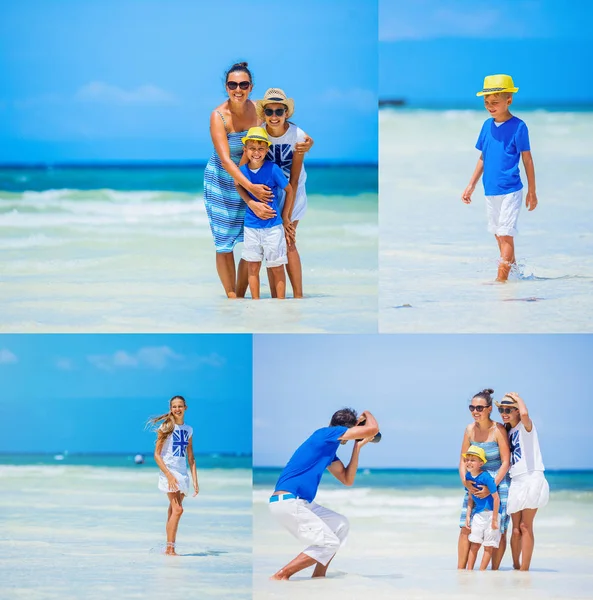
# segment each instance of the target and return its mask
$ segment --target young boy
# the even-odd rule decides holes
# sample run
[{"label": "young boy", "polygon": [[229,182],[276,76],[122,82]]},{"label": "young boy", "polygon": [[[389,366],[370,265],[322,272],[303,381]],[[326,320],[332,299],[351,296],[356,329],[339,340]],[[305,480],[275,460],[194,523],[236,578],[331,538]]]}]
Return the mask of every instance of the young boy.
[{"label": "young boy", "polygon": [[[288,219],[295,198],[292,187],[280,168],[272,162],[265,160],[270,144],[266,131],[260,127],[251,127],[242,141],[244,145],[247,163],[239,168],[252,183],[267,185],[274,194],[270,205],[276,213],[275,217],[266,220],[258,218],[250,208],[246,208],[244,227],[244,245],[242,257],[248,264],[248,284],[253,299],[260,299],[260,282],[259,275],[262,259],[266,259],[267,267],[273,272],[273,284],[275,288],[275,296],[280,299],[285,299],[286,279],[284,266],[288,261],[283,219]],[[285,190],[287,195],[281,215],[279,207],[279,190]]]},{"label": "young boy", "polygon": [[466,480],[474,483],[477,487],[486,486],[490,492],[490,495],[482,499],[470,494],[468,500],[466,527],[470,528],[471,522],[471,532],[469,536],[470,548],[467,566],[467,570],[473,570],[476,560],[480,545],[485,546],[480,570],[485,570],[491,561],[493,549],[499,547],[501,535],[498,525],[498,516],[500,508],[500,499],[495,482],[490,473],[481,470],[483,465],[487,460],[483,448],[471,445],[463,455],[467,469]]},{"label": "young boy", "polygon": [[526,199],[526,205],[529,211],[535,209],[537,205],[534,165],[530,150],[528,130],[524,122],[510,113],[509,108],[518,89],[514,86],[512,78],[507,75],[492,75],[485,78],[482,91],[478,92],[476,96],[483,96],[486,110],[493,116],[483,124],[476,146],[481,154],[469,184],[462,194],[462,201],[467,204],[471,204],[471,196],[482,173],[486,200],[488,219],[488,230],[495,235],[500,250],[500,259],[496,282],[507,282],[511,268],[515,263],[514,237],[517,232],[516,226],[522,201],[522,185],[518,166],[519,158],[522,158],[528,184]]}]

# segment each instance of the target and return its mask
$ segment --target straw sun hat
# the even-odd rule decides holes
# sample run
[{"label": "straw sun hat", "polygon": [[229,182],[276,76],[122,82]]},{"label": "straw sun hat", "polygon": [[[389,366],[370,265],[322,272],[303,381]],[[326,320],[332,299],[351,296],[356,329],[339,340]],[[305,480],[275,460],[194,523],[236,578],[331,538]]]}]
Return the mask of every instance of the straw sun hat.
[{"label": "straw sun hat", "polygon": [[464,454],[463,452],[463,457],[467,457],[469,455],[476,456],[481,459],[483,463],[486,463],[487,461],[484,449],[480,447],[473,445],[468,448],[468,449]]},{"label": "straw sun hat", "polygon": [[506,395],[502,398],[500,403],[495,401],[495,403],[497,407],[501,407],[518,408],[518,402],[513,397]]},{"label": "straw sun hat", "polygon": [[268,147],[272,144],[269,140],[268,135],[265,129],[261,127],[251,127],[248,131],[246,136],[240,139],[244,145],[250,140],[261,141],[267,143]]},{"label": "straw sun hat", "polygon": [[500,93],[517,93],[519,88],[514,87],[514,84],[511,76],[502,74],[486,76],[484,80],[483,89],[475,95],[482,96]]},{"label": "straw sun hat", "polygon": [[264,109],[267,104],[278,103],[283,104],[287,107],[286,118],[290,118],[294,112],[294,100],[287,97],[283,90],[276,88],[270,88],[264,93],[264,98],[256,101],[256,110],[259,118],[264,119]]}]

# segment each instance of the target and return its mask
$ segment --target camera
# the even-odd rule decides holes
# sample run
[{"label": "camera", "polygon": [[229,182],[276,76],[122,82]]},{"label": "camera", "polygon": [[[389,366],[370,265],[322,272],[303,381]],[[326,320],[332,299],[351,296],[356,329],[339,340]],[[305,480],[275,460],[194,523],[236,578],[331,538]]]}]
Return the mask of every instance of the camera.
[{"label": "camera", "polygon": [[[377,443],[381,441],[382,436],[380,432],[378,432],[370,441],[370,443]],[[358,423],[358,426],[364,426],[366,423],[366,419],[364,419]],[[362,437],[361,439],[356,439],[356,441],[362,441]]]}]

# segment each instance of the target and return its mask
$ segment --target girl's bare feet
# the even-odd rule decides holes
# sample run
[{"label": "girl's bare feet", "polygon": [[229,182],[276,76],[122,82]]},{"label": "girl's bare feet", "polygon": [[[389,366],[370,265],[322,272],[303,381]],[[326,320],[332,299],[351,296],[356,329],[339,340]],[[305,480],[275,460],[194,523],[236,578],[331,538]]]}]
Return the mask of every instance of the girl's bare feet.
[{"label": "girl's bare feet", "polygon": [[165,554],[168,555],[174,556],[178,556],[176,552],[175,551],[175,543],[171,543],[169,542],[165,545],[167,546],[166,549]]}]

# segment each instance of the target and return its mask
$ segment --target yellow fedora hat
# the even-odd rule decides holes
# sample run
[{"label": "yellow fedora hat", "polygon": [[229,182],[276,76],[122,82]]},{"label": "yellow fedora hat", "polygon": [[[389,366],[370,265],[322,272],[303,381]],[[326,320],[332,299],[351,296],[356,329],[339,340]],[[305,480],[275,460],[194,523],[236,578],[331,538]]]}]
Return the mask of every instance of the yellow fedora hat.
[{"label": "yellow fedora hat", "polygon": [[515,87],[511,76],[503,74],[496,75],[490,75],[485,77],[482,90],[475,95],[482,96],[500,93],[517,93],[519,88]]},{"label": "yellow fedora hat", "polygon": [[484,463],[488,462],[487,461],[484,449],[480,447],[473,445],[468,448],[468,449],[464,454],[463,452],[463,457],[467,457],[469,455],[475,456],[479,457],[482,461]]},{"label": "yellow fedora hat", "polygon": [[271,147],[271,143],[269,140],[268,135],[264,128],[260,127],[251,127],[248,131],[246,136],[243,137],[241,141],[245,145],[249,140],[262,141],[266,142]]}]

